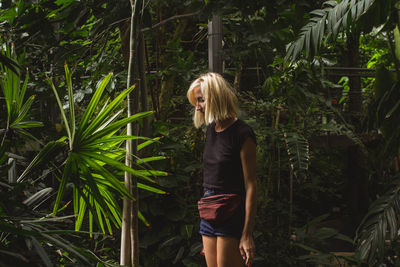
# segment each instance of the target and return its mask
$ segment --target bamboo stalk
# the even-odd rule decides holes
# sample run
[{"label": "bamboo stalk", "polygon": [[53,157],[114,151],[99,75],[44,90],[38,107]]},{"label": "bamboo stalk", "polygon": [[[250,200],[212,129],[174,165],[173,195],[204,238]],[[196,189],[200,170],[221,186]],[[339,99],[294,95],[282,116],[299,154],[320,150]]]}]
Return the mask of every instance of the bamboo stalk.
[{"label": "bamboo stalk", "polygon": [[[139,265],[139,253],[137,223],[137,201],[131,201],[128,197],[124,197],[123,204],[121,239],[120,261],[120,265],[138,267]],[[131,0],[131,12],[130,34],[129,57],[127,81],[127,87],[131,88],[134,75],[134,61],[135,51],[137,44],[138,14],[139,9],[138,6],[141,1],[135,0]],[[128,190],[133,196],[137,200],[138,198],[137,192],[136,177],[134,177],[129,173],[125,171],[124,183]],[[128,167],[132,167],[132,155],[137,153],[135,152],[136,146],[132,146],[132,140],[126,140],[126,154],[125,163]],[[137,109],[137,105],[133,105],[136,98],[130,94],[127,97],[127,117],[134,115],[134,109]],[[134,131],[133,126],[130,122],[127,126],[127,135],[131,137]],[[135,90],[135,94],[137,94],[137,90]]]}]

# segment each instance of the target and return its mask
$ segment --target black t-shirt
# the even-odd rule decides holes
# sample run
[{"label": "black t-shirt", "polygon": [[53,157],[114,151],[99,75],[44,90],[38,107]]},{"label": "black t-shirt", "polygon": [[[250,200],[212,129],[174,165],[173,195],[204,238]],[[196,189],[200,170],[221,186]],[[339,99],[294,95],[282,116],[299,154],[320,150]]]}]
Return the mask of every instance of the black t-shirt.
[{"label": "black t-shirt", "polygon": [[238,193],[244,195],[245,189],[244,184],[243,172],[240,155],[240,151],[244,143],[249,136],[256,144],[256,138],[252,129],[242,120],[238,119],[230,126],[222,132],[215,132],[215,122],[214,122],[207,126],[205,148],[203,156],[203,166],[204,170],[203,187],[234,193]]}]

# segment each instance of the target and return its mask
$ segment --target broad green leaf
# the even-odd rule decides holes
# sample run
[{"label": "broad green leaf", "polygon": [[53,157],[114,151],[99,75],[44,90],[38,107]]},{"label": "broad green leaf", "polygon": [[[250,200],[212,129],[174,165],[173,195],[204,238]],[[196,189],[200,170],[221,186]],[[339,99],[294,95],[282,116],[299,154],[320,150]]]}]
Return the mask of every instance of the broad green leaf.
[{"label": "broad green leaf", "polygon": [[333,0],[329,1],[327,1],[323,3],[323,6],[327,6],[331,8],[336,7],[334,6],[338,5],[338,2]]},{"label": "broad green leaf", "polygon": [[121,227],[122,223],[121,218],[121,211],[117,201],[115,199],[112,194],[108,191],[104,191],[103,197],[104,195],[106,202],[106,203],[108,207],[114,218],[117,227]]},{"label": "broad green leaf", "polygon": [[[103,156],[97,157],[99,155],[95,153],[82,152],[81,154],[80,152],[80,157],[90,166],[101,175],[111,183],[114,188],[124,195],[129,196],[127,197],[133,198],[124,185],[120,183],[120,181],[111,173],[105,168],[96,163],[95,159],[102,161],[105,159],[105,160],[109,161],[109,158]],[[125,165],[119,162],[116,163],[121,164],[126,167]],[[112,166],[119,169],[119,168],[111,164],[111,166]],[[113,159],[111,163],[114,163]],[[125,172],[125,167],[124,170]]]},{"label": "broad green leaf", "polygon": [[[101,207],[97,201],[93,200],[93,205],[94,205],[96,209],[97,219],[99,223],[100,228],[103,234],[105,234],[106,233],[103,221],[102,214],[102,209],[99,207]],[[107,218],[106,215],[105,218]],[[93,230],[90,231],[93,232]]]},{"label": "broad green leaf", "polygon": [[81,151],[81,154],[89,158],[98,160],[110,165],[114,168],[121,169],[119,170],[125,171],[132,174],[133,175],[151,182],[156,183],[152,179],[148,178],[147,174],[153,174],[149,171],[146,171],[146,173],[141,170],[135,170],[131,168],[120,162],[113,159],[99,154],[86,151]]},{"label": "broad green leaf", "polygon": [[110,137],[102,138],[94,140],[88,144],[85,144],[81,146],[81,149],[86,149],[92,147],[96,147],[100,149],[102,149],[103,146],[100,144],[104,144],[105,145],[109,143],[118,143],[122,142],[126,140],[134,140],[139,139],[144,140],[148,140],[150,139],[146,137],[132,136],[114,136]]},{"label": "broad green leaf", "polygon": [[134,88],[134,86],[132,86],[121,93],[100,113],[99,113],[86,129],[83,131],[82,135],[82,139],[84,138],[95,131],[107,117],[109,117],[114,109],[118,107],[123,100]]},{"label": "broad green leaf", "polygon": [[113,231],[111,226],[110,219],[107,217],[105,217],[105,220],[108,231],[110,234],[111,235],[113,235]]},{"label": "broad green leaf", "polygon": [[24,82],[20,91],[19,94],[17,101],[18,105],[18,110],[20,110],[23,104],[23,102],[27,88],[28,81],[29,77],[29,73],[27,71],[26,74]]},{"label": "broad green leaf", "polygon": [[57,212],[65,190],[66,185],[68,181],[74,174],[72,170],[73,168],[72,164],[76,164],[72,156],[70,156],[67,160],[67,161],[64,168],[63,173],[61,180],[61,182],[59,186],[57,195],[55,203],[53,209],[53,214],[55,215]]},{"label": "broad green leaf", "polygon": [[318,46],[319,36],[319,30],[320,24],[318,23],[313,27],[311,29],[311,37],[312,41],[311,46],[312,44],[312,49],[315,51]]},{"label": "broad green leaf", "polygon": [[127,118],[125,118],[113,123],[102,130],[92,135],[83,141],[82,144],[88,144],[97,139],[102,138],[107,135],[116,131],[127,125],[127,124],[146,117],[154,113],[150,111],[148,112],[144,112],[133,115]]},{"label": "broad green leaf", "polygon": [[147,146],[152,144],[158,141],[159,140],[161,139],[158,137],[152,139],[142,143],[137,146],[137,151],[139,151],[145,147],[147,147]]},{"label": "broad green leaf", "polygon": [[145,163],[153,161],[163,160],[167,158],[168,157],[162,156],[152,156],[154,157],[141,158],[136,160],[136,163],[139,164]]},{"label": "broad green leaf", "polygon": [[42,127],[43,125],[43,123],[42,122],[34,121],[22,121],[12,125],[12,128],[17,129],[24,129],[29,128]]},{"label": "broad green leaf", "polygon": [[121,110],[119,111],[108,119],[108,120],[99,126],[94,132],[95,133],[103,129],[115,120],[123,111],[124,110]]},{"label": "broad green leaf", "polygon": [[22,107],[21,109],[20,107],[19,113],[17,117],[10,125],[11,128],[13,125],[18,123],[25,118],[26,115],[30,109],[30,108],[35,97],[33,94],[31,97],[29,97]]},{"label": "broad green leaf", "polygon": [[108,83],[112,76],[112,73],[109,73],[101,82],[99,86],[95,91],[95,92],[90,101],[83,115],[78,127],[77,135],[80,136],[82,133],[87,127],[88,123],[94,112],[105,89]]},{"label": "broad green leaf", "polygon": [[310,12],[310,15],[319,16],[317,17],[322,17],[326,14],[325,13],[323,10],[319,9],[315,10],[314,10]]},{"label": "broad green leaf", "polygon": [[357,18],[361,16],[365,11],[363,5],[363,1],[361,1],[357,3]]},{"label": "broad green leaf", "polygon": [[296,40],[296,45],[294,49],[293,56],[293,58],[297,58],[299,55],[304,46],[304,41],[305,37],[303,34],[302,37],[301,35],[297,41]]},{"label": "broad green leaf", "polygon": [[[89,201],[89,205],[92,209],[91,208],[88,212],[89,216],[89,229],[91,239],[93,237],[92,232],[93,234],[93,212],[92,212],[94,204],[93,206],[93,198],[91,194],[88,195]],[[99,221],[99,225],[103,224],[102,223],[102,222],[100,223]]]},{"label": "broad green leaf", "polygon": [[150,224],[149,223],[140,211],[138,211],[138,218],[144,223],[146,227],[150,227]]},{"label": "broad green leaf", "polygon": [[79,203],[80,199],[79,192],[78,188],[74,186],[73,189],[73,200],[74,214],[77,215],[79,214],[79,210],[80,206]]},{"label": "broad green leaf", "polygon": [[313,31],[307,31],[305,35],[305,47],[306,57],[309,57],[310,54],[312,54],[311,49],[311,44],[310,46],[312,36],[311,33]]},{"label": "broad green leaf", "polygon": [[51,87],[54,93],[62,116],[65,126],[66,130],[68,135],[69,143],[70,150],[72,150],[72,141],[71,143],[72,138],[70,128],[69,123],[67,119],[64,111],[63,106],[60,99],[56,89],[53,83],[50,79],[51,78],[47,78],[47,80]]},{"label": "broad green leaf", "polygon": [[355,18],[356,16],[357,6],[355,4],[355,0],[352,0],[351,5],[351,18],[353,22]]},{"label": "broad green leaf", "polygon": [[92,175],[92,171],[88,168],[84,162],[85,160],[78,155],[77,158],[77,163],[79,160],[79,167],[81,171],[80,176],[81,174],[81,178],[85,178],[85,179],[87,183],[85,188],[89,193],[90,191],[90,196],[94,196],[94,200],[95,199],[103,206],[105,206],[105,203],[101,195],[100,190],[97,183],[96,183],[94,178]]},{"label": "broad green leaf", "polygon": [[86,214],[86,210],[87,204],[83,197],[81,196],[80,195],[78,204],[79,210],[78,208],[77,218],[75,224],[75,231],[79,231],[81,228],[83,221],[84,218]]},{"label": "broad green leaf", "polygon": [[56,149],[64,145],[65,145],[65,137],[62,138],[56,141],[52,141],[45,145],[41,151],[35,157],[24,171],[19,177],[16,182],[22,182],[27,174],[38,164],[42,162],[47,159],[48,154],[52,152]]},{"label": "broad green leaf", "polygon": [[400,61],[400,33],[398,25],[397,24],[393,31],[394,35],[395,45],[395,55],[397,60]]},{"label": "broad green leaf", "polygon": [[164,191],[151,186],[146,185],[141,183],[137,183],[138,188],[149,191],[154,193],[161,194],[166,194],[166,192]]}]

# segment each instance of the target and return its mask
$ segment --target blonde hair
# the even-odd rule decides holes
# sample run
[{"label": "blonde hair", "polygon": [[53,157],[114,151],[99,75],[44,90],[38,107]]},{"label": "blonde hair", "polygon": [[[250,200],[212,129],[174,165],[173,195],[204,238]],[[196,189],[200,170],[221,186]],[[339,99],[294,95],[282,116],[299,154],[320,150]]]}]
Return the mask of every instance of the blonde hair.
[{"label": "blonde hair", "polygon": [[196,109],[193,117],[193,121],[196,128],[200,128],[203,124],[207,125],[215,121],[221,121],[230,118],[234,118],[238,115],[239,111],[237,98],[233,89],[225,79],[219,73],[208,72],[210,73],[203,74],[191,83],[187,93],[187,97],[190,103],[195,107],[197,101],[194,94],[194,88],[200,87],[202,93],[205,99],[205,107],[204,114]]}]

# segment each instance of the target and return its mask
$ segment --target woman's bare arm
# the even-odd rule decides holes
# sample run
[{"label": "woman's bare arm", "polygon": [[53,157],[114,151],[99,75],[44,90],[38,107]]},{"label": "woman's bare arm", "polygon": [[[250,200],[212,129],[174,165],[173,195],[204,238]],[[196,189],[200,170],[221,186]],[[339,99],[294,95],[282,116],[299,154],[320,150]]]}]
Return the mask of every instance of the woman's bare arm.
[{"label": "woman's bare arm", "polygon": [[253,263],[254,257],[255,247],[252,234],[253,232],[255,217],[256,213],[257,199],[257,192],[256,169],[256,145],[251,138],[247,138],[240,152],[240,155],[243,169],[245,189],[246,193],[245,208],[245,218],[244,227],[241,238],[240,243],[240,250],[242,255],[246,260],[246,265],[249,266]]}]

